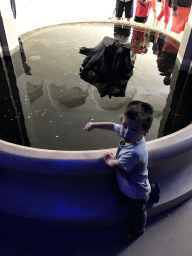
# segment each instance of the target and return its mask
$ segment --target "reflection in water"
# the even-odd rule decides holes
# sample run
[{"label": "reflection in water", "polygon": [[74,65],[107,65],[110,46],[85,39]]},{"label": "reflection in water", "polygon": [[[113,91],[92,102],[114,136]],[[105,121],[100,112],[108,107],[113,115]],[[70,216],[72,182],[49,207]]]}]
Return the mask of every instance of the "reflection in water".
[{"label": "reflection in water", "polygon": [[109,37],[105,37],[95,48],[90,48],[82,47],[79,52],[87,56],[84,60],[82,66],[80,70],[80,76],[84,81],[88,82],[93,85],[97,88],[99,92],[101,97],[108,95],[110,99],[112,96],[119,97],[119,96],[124,97],[125,95],[125,91],[128,81],[133,74],[133,65],[131,61],[130,54],[130,44],[121,44],[118,39],[113,39]]},{"label": "reflection in water", "polygon": [[50,96],[54,99],[57,99],[59,102],[68,107],[75,107],[83,105],[85,102],[85,101],[89,94],[87,90],[85,91],[78,87],[74,87],[69,89],[68,90],[67,85],[57,86],[54,84],[50,84],[49,87]]},{"label": "reflection in water", "polygon": [[133,28],[133,33],[131,43],[132,56],[135,60],[136,58],[136,54],[146,54],[148,51],[149,44],[145,37],[146,33],[146,31],[145,29],[137,28]]},{"label": "reflection in water", "polygon": [[26,56],[24,51],[23,44],[21,38],[18,38],[20,50],[21,56],[22,61],[24,70],[26,75],[32,75],[30,71],[31,71],[31,67],[26,63]]},{"label": "reflection in water", "polygon": [[129,39],[131,31],[131,27],[129,26],[118,25],[114,25],[114,38],[118,40],[120,44],[125,44],[129,42]]},{"label": "reflection in water", "polygon": [[41,84],[37,85],[39,84],[32,84],[31,82],[27,82],[26,84],[27,90],[29,96],[30,102],[34,102],[37,99],[43,95],[43,91],[42,90],[43,86],[43,82],[42,80]]},{"label": "reflection in water", "polygon": [[[13,66],[12,60],[10,56],[5,56],[4,58],[0,56],[0,77],[1,81],[0,88],[0,124],[1,122],[0,131],[0,139],[17,144],[26,146],[30,146],[30,144],[25,124],[25,122],[21,102],[19,93],[16,82]],[[2,43],[1,39],[0,43]],[[1,52],[1,46],[0,49]]]},{"label": "reflection in water", "polygon": [[164,80],[164,84],[166,85],[170,85],[171,81],[171,76],[173,72],[174,67],[178,51],[180,44],[174,40],[172,38],[168,37],[157,60],[157,63],[159,71],[161,72],[160,75],[165,76]]},{"label": "reflection in water", "polygon": [[[125,103],[135,100],[141,100],[149,103],[154,106],[155,118],[150,133],[146,136],[147,141],[157,138],[159,125],[170,87],[164,85],[162,76],[172,73],[177,52],[178,44],[162,35],[143,29],[138,29],[121,25],[109,26],[98,24],[66,24],[66,25],[43,28],[38,31],[30,32],[27,39],[21,36],[28,63],[32,71],[31,76],[19,73],[26,82],[18,85],[19,92],[25,113],[25,123],[34,126],[35,136],[28,136],[32,147],[60,150],[92,150],[103,148],[115,147],[118,142],[116,136],[106,134],[95,131],[96,135],[88,137],[83,131],[84,124],[90,121],[112,121],[119,124],[119,116]],[[3,107],[9,109],[4,101],[0,101]],[[83,66],[79,77],[79,69],[83,62]],[[82,48],[83,45],[90,48]],[[18,50],[18,56],[22,56]],[[16,80],[21,81],[20,76]],[[80,48],[82,54],[78,53]],[[19,108],[18,113],[22,113]]]}]

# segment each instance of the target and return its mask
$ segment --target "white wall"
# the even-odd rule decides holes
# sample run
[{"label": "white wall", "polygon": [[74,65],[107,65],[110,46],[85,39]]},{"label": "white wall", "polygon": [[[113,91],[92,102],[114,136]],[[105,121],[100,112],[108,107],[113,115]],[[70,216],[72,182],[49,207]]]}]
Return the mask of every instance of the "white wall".
[{"label": "white wall", "polygon": [[17,31],[18,35],[36,28],[54,24],[76,21],[95,20],[104,20],[108,18],[112,12],[116,2],[116,0],[71,0],[16,0],[17,17],[15,21],[16,23]]}]

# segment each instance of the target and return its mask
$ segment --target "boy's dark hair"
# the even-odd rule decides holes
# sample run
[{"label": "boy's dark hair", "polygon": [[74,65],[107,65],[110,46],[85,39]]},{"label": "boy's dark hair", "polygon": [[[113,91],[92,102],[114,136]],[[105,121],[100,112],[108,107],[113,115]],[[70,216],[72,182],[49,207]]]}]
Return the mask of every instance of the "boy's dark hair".
[{"label": "boy's dark hair", "polygon": [[146,132],[148,132],[152,124],[153,118],[153,113],[154,111],[152,106],[148,103],[147,103],[140,101],[132,101],[125,105],[123,113],[125,117],[129,118],[127,119],[132,119],[136,118],[140,121],[143,128]]}]

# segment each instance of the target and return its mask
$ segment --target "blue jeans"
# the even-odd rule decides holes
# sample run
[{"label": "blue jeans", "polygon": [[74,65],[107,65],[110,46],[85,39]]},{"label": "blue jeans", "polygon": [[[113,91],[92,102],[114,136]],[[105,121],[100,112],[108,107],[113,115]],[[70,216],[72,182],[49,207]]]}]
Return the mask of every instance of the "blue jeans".
[{"label": "blue jeans", "polygon": [[146,226],[147,219],[146,204],[148,200],[149,196],[141,200],[133,199],[125,195],[124,196],[124,200],[127,204],[127,207],[130,214],[129,215],[129,228],[130,232],[136,233],[138,236],[143,234],[145,230]]}]

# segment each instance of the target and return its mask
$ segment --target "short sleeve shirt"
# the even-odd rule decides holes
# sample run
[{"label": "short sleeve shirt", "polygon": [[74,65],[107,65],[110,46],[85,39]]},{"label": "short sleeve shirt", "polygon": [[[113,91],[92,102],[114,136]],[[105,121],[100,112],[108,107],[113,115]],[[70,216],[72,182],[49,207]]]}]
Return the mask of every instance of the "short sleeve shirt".
[{"label": "short sleeve shirt", "polygon": [[140,5],[136,7],[135,14],[135,16],[140,17],[148,17],[149,15],[150,10],[151,6],[151,4],[149,1],[148,3],[144,5]]},{"label": "short sleeve shirt", "polygon": [[[132,199],[143,199],[148,196],[151,191],[151,187],[148,178],[148,168],[147,170],[148,162],[148,152],[145,139],[143,136],[140,140],[135,143],[131,143],[123,145],[121,145],[122,139],[120,141],[116,154],[116,158],[120,164],[123,168],[123,170],[116,170],[117,179],[121,192]],[[120,131],[121,125],[115,125],[115,130],[121,139]]]}]

